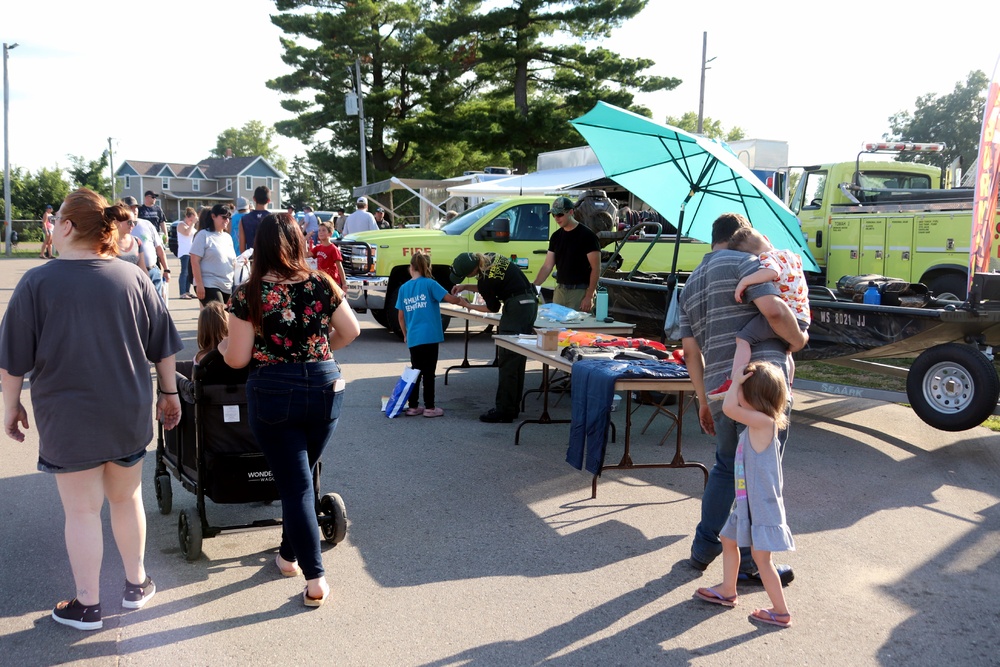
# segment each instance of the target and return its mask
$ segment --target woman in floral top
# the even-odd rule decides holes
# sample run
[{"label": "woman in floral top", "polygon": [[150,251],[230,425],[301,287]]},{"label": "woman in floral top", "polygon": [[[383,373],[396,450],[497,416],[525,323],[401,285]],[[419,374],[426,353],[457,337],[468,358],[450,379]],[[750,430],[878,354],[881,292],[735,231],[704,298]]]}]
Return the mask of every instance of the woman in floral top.
[{"label": "woman in floral top", "polygon": [[251,370],[247,384],[249,425],[272,470],[282,503],[283,525],[282,540],[275,563],[283,576],[305,575],[304,605],[314,607],[322,605],[329,594],[321,557],[312,473],[336,427],[342,405],[344,382],[332,352],[349,344],[361,331],[352,309],[341,306],[345,294],[326,274],[310,271],[305,258],[305,242],[296,222],[286,213],[270,214],[260,222],[255,238],[252,268],[249,280],[234,291],[229,306],[229,336],[218,346],[229,366],[239,368],[250,365]]}]

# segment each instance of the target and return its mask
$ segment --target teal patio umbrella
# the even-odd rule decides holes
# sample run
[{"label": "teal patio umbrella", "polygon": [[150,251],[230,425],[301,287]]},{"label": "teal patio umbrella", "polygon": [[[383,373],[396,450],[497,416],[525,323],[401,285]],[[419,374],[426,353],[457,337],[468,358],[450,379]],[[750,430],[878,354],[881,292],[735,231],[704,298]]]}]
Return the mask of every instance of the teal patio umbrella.
[{"label": "teal patio umbrella", "polygon": [[[679,208],[677,233],[710,243],[712,222],[721,214],[731,212],[743,214],[777,249],[791,250],[801,255],[804,270],[818,272],[819,268],[806,243],[796,217],[727,147],[713,140],[700,137],[600,101],[592,110],[571,122],[594,150],[607,176],[634,194],[663,215]],[[675,244],[672,273],[676,272],[679,244]]]}]

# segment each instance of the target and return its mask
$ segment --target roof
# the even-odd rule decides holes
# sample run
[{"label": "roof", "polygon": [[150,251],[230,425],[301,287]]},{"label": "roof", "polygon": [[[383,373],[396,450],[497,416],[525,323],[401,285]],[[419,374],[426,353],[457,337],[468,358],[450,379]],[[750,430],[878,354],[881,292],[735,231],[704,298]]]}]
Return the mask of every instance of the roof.
[{"label": "roof", "polygon": [[480,183],[474,183],[449,187],[447,192],[456,196],[494,197],[528,195],[540,195],[556,192],[567,192],[583,190],[582,185],[606,177],[600,164],[588,164],[579,166],[538,171],[528,174]]},{"label": "roof", "polygon": [[232,177],[239,176],[242,172],[256,161],[262,157],[254,156],[252,157],[214,158],[210,157],[199,161],[198,165],[200,165],[208,178],[213,178]]},{"label": "roof", "polygon": [[218,158],[208,157],[195,164],[172,163],[134,160],[124,160],[115,175],[121,175],[126,166],[131,167],[139,176],[150,177],[159,177],[166,166],[175,177],[186,178],[198,168],[208,179],[231,178],[239,176],[247,169],[259,161],[275,172],[276,177],[282,178],[282,174],[261,156]]}]

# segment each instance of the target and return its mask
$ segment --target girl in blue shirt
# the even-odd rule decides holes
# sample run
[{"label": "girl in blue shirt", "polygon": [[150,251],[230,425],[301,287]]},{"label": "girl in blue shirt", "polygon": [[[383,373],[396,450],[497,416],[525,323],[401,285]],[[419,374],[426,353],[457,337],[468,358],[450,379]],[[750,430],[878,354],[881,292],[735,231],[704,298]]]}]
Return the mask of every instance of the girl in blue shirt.
[{"label": "girl in blue shirt", "polygon": [[408,402],[407,416],[439,417],[443,415],[443,409],[435,407],[434,382],[440,342],[444,340],[440,308],[441,301],[468,307],[468,302],[461,298],[450,294],[432,276],[429,256],[416,251],[412,256],[409,269],[411,279],[402,285],[399,290],[396,305],[400,327],[409,349],[412,368],[419,370],[424,397],[424,408],[419,407],[419,387],[414,387]]}]

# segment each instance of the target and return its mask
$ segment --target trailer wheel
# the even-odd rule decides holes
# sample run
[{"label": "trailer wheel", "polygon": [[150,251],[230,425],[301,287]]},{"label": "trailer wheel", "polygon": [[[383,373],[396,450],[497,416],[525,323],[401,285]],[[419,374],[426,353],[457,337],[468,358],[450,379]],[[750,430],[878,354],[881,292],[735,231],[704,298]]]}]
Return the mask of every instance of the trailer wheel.
[{"label": "trailer wheel", "polygon": [[946,431],[962,431],[981,424],[995,410],[1000,392],[1000,378],[992,362],[974,346],[956,343],[947,343],[930,348],[919,355],[911,367],[907,377],[907,395],[915,413],[925,422],[935,428]]},{"label": "trailer wheel", "polygon": [[320,521],[321,530],[325,541],[331,544],[336,545],[345,539],[347,530],[347,517],[345,504],[341,496],[335,493],[329,493],[322,497],[320,503],[321,516]]},{"label": "trailer wheel", "polygon": [[178,535],[182,554],[186,560],[190,562],[198,559],[201,554],[202,550],[203,533],[200,518],[196,515],[192,520],[189,516],[187,510],[181,510],[178,522]]},{"label": "trailer wheel", "polygon": [[155,488],[155,494],[159,510],[161,514],[166,515],[170,514],[172,509],[172,490],[169,474],[157,474],[154,480]]}]

